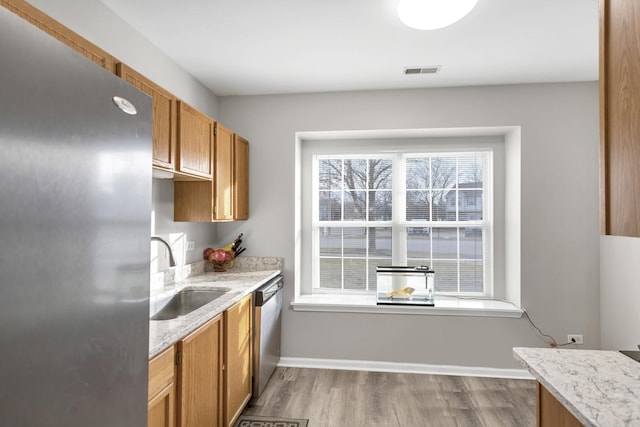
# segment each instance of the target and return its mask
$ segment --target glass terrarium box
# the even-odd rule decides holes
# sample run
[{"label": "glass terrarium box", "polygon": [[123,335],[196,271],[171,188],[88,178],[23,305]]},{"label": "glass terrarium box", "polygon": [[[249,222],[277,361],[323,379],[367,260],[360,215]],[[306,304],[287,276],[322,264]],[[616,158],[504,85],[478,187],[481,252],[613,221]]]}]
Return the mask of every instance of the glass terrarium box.
[{"label": "glass terrarium box", "polygon": [[377,305],[407,305],[434,306],[434,272],[429,266],[378,266],[376,270],[377,278]]}]

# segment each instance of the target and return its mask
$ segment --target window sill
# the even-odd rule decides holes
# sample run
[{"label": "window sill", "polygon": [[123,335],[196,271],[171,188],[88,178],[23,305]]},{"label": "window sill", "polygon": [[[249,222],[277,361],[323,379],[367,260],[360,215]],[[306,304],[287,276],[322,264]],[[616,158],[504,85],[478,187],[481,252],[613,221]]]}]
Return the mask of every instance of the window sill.
[{"label": "window sill", "polygon": [[374,295],[341,295],[318,294],[298,296],[290,305],[294,311],[323,312],[365,313],[382,314],[427,315],[466,316],[512,318],[522,318],[523,310],[508,302],[496,300],[482,299],[460,299],[442,296],[436,296],[434,307],[377,305]]}]

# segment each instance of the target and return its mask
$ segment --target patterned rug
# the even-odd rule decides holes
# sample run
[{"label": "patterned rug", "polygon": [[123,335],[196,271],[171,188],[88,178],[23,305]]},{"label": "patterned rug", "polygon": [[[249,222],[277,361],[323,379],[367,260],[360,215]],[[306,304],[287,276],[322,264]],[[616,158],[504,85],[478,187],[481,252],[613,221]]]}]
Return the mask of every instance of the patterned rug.
[{"label": "patterned rug", "polygon": [[272,417],[241,415],[237,421],[234,427],[308,427],[308,420],[304,419],[296,419]]}]

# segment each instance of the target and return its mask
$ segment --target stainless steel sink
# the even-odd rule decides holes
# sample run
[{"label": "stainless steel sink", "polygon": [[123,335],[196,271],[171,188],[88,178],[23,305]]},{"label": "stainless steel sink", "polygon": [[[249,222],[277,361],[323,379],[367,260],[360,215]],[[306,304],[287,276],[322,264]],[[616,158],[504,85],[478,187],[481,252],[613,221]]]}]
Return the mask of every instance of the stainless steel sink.
[{"label": "stainless steel sink", "polygon": [[182,290],[172,296],[158,300],[152,302],[150,308],[150,320],[170,320],[190,313],[212,301],[224,295],[231,290],[228,288],[200,288],[190,287]]}]

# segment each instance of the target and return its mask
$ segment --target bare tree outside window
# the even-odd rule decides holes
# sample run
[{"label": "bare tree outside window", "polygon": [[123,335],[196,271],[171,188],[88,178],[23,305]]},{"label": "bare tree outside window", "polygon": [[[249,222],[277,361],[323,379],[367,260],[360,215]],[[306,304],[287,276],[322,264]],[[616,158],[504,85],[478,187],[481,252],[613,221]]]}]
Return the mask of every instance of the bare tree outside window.
[{"label": "bare tree outside window", "polygon": [[[319,193],[318,204],[320,221],[340,221],[345,224],[339,235],[328,227],[321,228],[321,253],[328,257],[341,257],[340,269],[344,278],[343,289],[366,289],[366,283],[376,283],[371,278],[376,265],[384,262],[375,257],[380,257],[384,260],[391,258],[391,228],[370,226],[356,227],[347,227],[350,222],[365,224],[372,221],[392,221],[392,160],[387,158],[348,158],[344,159],[323,159],[319,161],[318,175]],[[326,267],[338,268],[335,259],[329,262],[328,258],[321,262]],[[323,278],[334,277],[329,283],[335,288],[335,277],[324,271]]]},{"label": "bare tree outside window", "polygon": [[408,158],[407,163],[407,205],[406,216],[407,220],[445,221],[451,219],[446,206],[449,194],[456,183],[457,177],[456,158],[436,157],[429,157],[425,158]]}]

